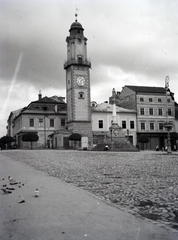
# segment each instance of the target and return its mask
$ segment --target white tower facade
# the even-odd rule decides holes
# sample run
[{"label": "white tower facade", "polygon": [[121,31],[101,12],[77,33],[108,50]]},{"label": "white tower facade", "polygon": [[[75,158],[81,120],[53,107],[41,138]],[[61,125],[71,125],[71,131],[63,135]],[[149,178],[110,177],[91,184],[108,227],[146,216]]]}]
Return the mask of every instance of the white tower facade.
[{"label": "white tower facade", "polygon": [[90,104],[91,100],[90,93],[90,74],[91,62],[87,58],[87,39],[84,35],[84,30],[81,24],[76,20],[71,26],[70,31],[69,29],[70,35],[66,38],[67,46],[67,60],[64,64],[64,68],[66,71],[66,86],[67,108],[67,120],[68,130],[70,130],[74,133],[78,133],[82,136],[88,137],[89,148],[92,148],[92,135],[91,112],[91,108]]}]

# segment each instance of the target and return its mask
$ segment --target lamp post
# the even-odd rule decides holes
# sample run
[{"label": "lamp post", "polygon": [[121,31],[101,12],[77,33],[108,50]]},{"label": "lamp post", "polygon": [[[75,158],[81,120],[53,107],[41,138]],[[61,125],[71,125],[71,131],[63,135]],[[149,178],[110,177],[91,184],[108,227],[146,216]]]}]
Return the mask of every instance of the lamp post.
[{"label": "lamp post", "polygon": [[168,121],[163,124],[164,127],[167,131],[167,138],[168,136],[167,143],[167,153],[170,154],[171,152],[171,145],[170,136],[170,132],[173,126],[173,123],[172,123]]},{"label": "lamp post", "polygon": [[44,148],[46,148],[46,127],[45,114],[44,117]]},{"label": "lamp post", "polygon": [[130,142],[129,139],[129,129],[127,129],[127,142],[129,143]]},{"label": "lamp post", "polygon": [[48,147],[47,146],[46,139],[46,117],[48,117],[48,115],[44,115],[44,148]]},{"label": "lamp post", "polygon": [[167,153],[170,154],[171,152],[171,145],[170,136],[170,132],[173,126],[173,122],[172,124],[169,120],[168,111],[168,98],[167,98],[169,87],[169,77],[168,75],[165,79],[165,89],[166,99],[167,115],[166,113],[167,117],[167,121],[163,124],[164,127],[167,131]]}]

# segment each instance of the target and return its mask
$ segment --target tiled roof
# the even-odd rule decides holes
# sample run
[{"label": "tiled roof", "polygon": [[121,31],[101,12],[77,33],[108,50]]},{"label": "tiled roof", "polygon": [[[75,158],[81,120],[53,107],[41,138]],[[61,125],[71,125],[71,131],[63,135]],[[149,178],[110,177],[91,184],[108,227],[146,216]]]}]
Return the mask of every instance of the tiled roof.
[{"label": "tiled roof", "polygon": [[52,103],[59,102],[46,96],[38,100],[33,102],[34,103]]},{"label": "tiled roof", "polygon": [[126,85],[124,86],[136,92],[149,93],[165,93],[165,88],[161,87],[154,87],[138,86]]},{"label": "tiled roof", "polygon": [[[92,107],[92,111],[95,112],[113,112],[113,105],[108,103],[101,103],[94,107]],[[116,107],[116,112],[134,112],[136,111],[132,110],[124,108],[117,106]]]}]

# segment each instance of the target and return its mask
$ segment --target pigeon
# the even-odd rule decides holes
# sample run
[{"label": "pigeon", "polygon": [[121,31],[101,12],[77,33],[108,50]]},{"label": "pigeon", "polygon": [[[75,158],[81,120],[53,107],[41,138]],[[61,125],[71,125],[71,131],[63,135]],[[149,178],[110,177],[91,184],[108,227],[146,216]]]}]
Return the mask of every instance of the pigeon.
[{"label": "pigeon", "polygon": [[13,178],[9,176],[8,175],[8,179],[9,181],[13,181]]},{"label": "pigeon", "polygon": [[25,201],[23,197],[22,200],[18,203],[24,203]]},{"label": "pigeon", "polygon": [[19,184],[15,181],[11,182],[10,181],[10,185],[14,185]]},{"label": "pigeon", "polygon": [[14,190],[16,189],[12,188],[6,187],[7,190]]},{"label": "pigeon", "polygon": [[6,189],[2,189],[4,188],[0,189],[6,194],[8,194],[12,193],[12,192]]},{"label": "pigeon", "polygon": [[39,195],[39,190],[37,188],[35,191],[35,197],[38,197]]},{"label": "pigeon", "polygon": [[8,176],[8,180],[10,181],[10,185],[13,185],[18,184],[12,177]]}]

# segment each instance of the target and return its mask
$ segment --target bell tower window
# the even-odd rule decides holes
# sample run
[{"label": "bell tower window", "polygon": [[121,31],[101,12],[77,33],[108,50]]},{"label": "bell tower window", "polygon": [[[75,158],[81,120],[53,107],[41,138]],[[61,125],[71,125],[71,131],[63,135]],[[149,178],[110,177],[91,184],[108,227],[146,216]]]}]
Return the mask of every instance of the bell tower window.
[{"label": "bell tower window", "polygon": [[81,56],[78,56],[78,63],[81,64],[82,64],[82,62],[83,60]]},{"label": "bell tower window", "polygon": [[84,92],[79,92],[78,95],[79,100],[80,99],[84,99]]}]

